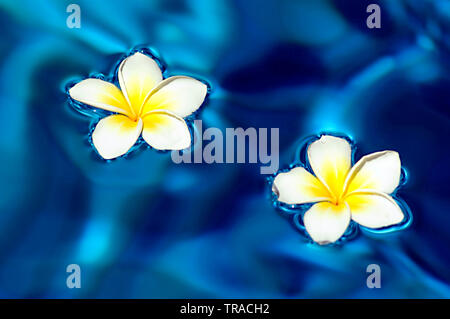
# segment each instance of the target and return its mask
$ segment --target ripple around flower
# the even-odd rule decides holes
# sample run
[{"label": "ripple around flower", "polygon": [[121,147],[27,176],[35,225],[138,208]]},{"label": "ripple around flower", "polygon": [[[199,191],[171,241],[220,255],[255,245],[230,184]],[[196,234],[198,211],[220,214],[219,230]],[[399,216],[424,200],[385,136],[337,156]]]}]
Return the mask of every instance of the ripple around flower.
[{"label": "ripple around flower", "polygon": [[[118,78],[119,68],[123,60],[138,52],[144,54],[152,59],[156,62],[160,69],[164,79],[168,78],[172,75],[167,72],[167,66],[159,53],[156,49],[140,45],[131,49],[128,53],[121,56],[112,67],[110,72],[106,75],[102,73],[91,73],[85,77],[74,77],[66,80],[61,89],[67,97],[70,110],[88,117],[91,119],[89,133],[85,137],[89,142],[90,146],[98,153],[92,141],[92,134],[98,122],[107,116],[116,113],[97,108],[91,106],[73,99],[70,95],[69,90],[78,83],[86,79],[93,78],[99,79],[111,83],[120,89],[120,84]],[[201,134],[195,126],[194,121],[203,109],[208,103],[212,88],[211,84],[205,79],[193,74],[185,74],[183,75],[192,77],[205,84],[207,88],[206,96],[201,106],[191,114],[186,117],[185,121],[187,125],[193,142],[189,148],[192,153],[198,147],[198,142],[201,138]],[[144,140],[141,135],[136,142],[127,153],[121,156],[125,158],[136,152],[142,145],[146,145],[151,148]],[[155,149],[157,152],[164,153],[171,152],[164,150],[159,150]],[[101,159],[107,162],[115,159]]]},{"label": "ripple around flower", "polygon": [[[356,144],[352,138],[343,134],[324,132],[317,135],[312,135],[305,138],[300,141],[295,149],[293,162],[286,168],[279,170],[271,176],[266,179],[269,186],[270,198],[272,205],[282,217],[289,219],[294,228],[300,233],[305,240],[312,243],[313,241],[307,232],[303,223],[303,217],[307,210],[312,207],[314,203],[302,204],[287,204],[279,201],[277,195],[272,191],[272,187],[275,177],[280,173],[287,172],[296,167],[302,167],[312,174],[314,174],[307,158],[307,149],[310,144],[320,138],[321,135],[330,135],[346,139],[350,143],[352,150],[352,166],[356,163],[355,154],[357,148]],[[398,196],[398,192],[408,181],[408,172],[402,165],[400,180],[399,184],[391,196],[400,207],[405,217],[400,223],[390,226],[377,229],[373,229],[359,225],[352,220],[342,237],[331,245],[339,245],[345,242],[356,238],[360,229],[362,233],[373,234],[387,234],[396,232],[407,228],[412,224],[413,218],[411,210],[404,200]]]}]

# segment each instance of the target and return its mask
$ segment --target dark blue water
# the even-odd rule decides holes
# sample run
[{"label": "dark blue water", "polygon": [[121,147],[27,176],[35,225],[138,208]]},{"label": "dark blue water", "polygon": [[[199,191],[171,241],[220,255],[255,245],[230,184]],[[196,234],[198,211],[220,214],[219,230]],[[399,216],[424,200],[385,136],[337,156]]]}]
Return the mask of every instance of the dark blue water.
[{"label": "dark blue water", "polygon": [[[265,297],[270,298],[349,297],[353,298],[450,297],[450,196],[450,116],[449,39],[450,7],[443,1],[348,1],[305,0],[299,1],[166,1],[80,1],[82,29],[66,28],[66,6],[72,1],[0,1],[1,40],[0,45],[0,133],[0,297],[178,297]],[[358,143],[356,157],[389,148],[399,152],[409,180],[397,193],[410,207],[414,220],[409,228],[389,235],[361,234],[342,245],[323,247],[306,243],[299,231],[272,206],[266,176],[260,175],[258,164],[173,164],[169,154],[141,147],[125,157],[106,163],[100,159],[89,143],[89,133],[97,119],[75,112],[67,102],[64,87],[69,81],[96,73],[110,74],[120,58],[135,46],[148,47],[159,54],[169,74],[193,74],[211,83],[211,95],[200,116],[206,127],[280,127],[281,169],[293,163],[300,140],[323,131],[344,133]],[[382,6],[382,29],[369,31],[365,26],[367,4],[377,2]],[[366,288],[366,266],[375,263],[382,267],[382,289]],[[82,289],[66,288],[66,265],[78,263],[82,271]]]}]

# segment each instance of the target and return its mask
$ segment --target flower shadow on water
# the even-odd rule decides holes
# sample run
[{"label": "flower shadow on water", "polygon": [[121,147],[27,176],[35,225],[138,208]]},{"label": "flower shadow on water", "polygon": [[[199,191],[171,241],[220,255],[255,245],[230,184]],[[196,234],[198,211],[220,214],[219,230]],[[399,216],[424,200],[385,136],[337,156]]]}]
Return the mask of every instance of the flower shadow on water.
[{"label": "flower shadow on water", "polygon": [[[357,147],[353,138],[346,135],[338,133],[323,132],[319,134],[308,136],[300,141],[295,149],[294,158],[291,164],[286,168],[281,169],[269,177],[267,179],[270,200],[273,206],[281,216],[290,220],[292,225],[301,235],[306,242],[311,243],[315,243],[307,232],[303,222],[303,216],[315,203],[301,204],[287,204],[278,200],[278,196],[272,189],[275,177],[281,173],[287,172],[296,167],[302,167],[312,174],[314,174],[307,156],[307,150],[310,144],[317,140],[323,135],[331,135],[336,137],[343,138],[348,141],[352,149],[352,166],[356,163],[355,156]],[[362,226],[351,220],[345,232],[336,242],[325,245],[328,246],[339,246],[346,242],[354,239],[358,236],[359,232],[369,235],[380,235],[392,233],[408,228],[412,224],[413,218],[412,213],[405,201],[398,196],[398,192],[408,181],[408,172],[402,165],[399,185],[390,196],[395,200],[404,214],[404,218],[400,223],[386,227],[375,229]]]}]

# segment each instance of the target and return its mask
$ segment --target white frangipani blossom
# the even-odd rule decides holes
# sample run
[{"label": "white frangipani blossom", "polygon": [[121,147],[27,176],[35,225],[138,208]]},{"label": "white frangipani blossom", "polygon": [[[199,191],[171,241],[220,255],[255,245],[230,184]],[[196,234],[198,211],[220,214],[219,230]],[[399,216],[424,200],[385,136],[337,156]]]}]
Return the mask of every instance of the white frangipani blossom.
[{"label": "white frangipani blossom", "polygon": [[179,150],[189,147],[191,143],[191,138],[189,130],[183,118],[188,116],[197,110],[203,102],[207,93],[207,86],[202,82],[188,76],[174,76],[163,80],[162,73],[156,61],[141,53],[137,52],[122,61],[118,70],[118,77],[120,89],[113,84],[96,78],[88,78],[78,83],[69,90],[71,98],[94,107],[117,113],[106,117],[99,121],[92,135],[92,141],[99,154],[105,159],[112,159],[125,154],[134,145],[141,134],[144,140],[152,147],[159,150]]},{"label": "white frangipani blossom", "polygon": [[321,245],[335,242],[343,235],[351,220],[363,226],[370,228],[381,228],[400,223],[404,218],[404,214],[394,199],[390,196],[399,185],[401,173],[401,163],[398,153],[394,151],[383,151],[364,156],[352,167],[351,162],[352,147],[345,139],[323,134],[321,138],[310,144],[307,150],[308,159],[315,176],[302,167],[296,167],[287,172],[278,174],[274,179],[273,190],[277,195],[280,202],[291,204],[300,204],[313,203],[312,207],[304,213],[303,220],[304,226],[313,240]]}]

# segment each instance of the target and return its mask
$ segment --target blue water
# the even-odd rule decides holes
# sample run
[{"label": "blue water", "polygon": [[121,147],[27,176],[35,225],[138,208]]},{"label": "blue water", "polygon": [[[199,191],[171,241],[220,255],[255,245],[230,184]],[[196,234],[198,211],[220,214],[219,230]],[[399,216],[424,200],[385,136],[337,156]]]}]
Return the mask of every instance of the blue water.
[{"label": "blue water", "polygon": [[[206,1],[77,1],[81,8],[82,29],[66,28],[66,6],[73,1],[0,1],[1,44],[0,49],[0,115],[3,120],[0,133],[0,297],[185,298],[212,297],[325,298],[435,298],[450,297],[450,196],[450,147],[449,8],[444,1],[353,1],[342,0],[256,1]],[[94,74],[110,74],[122,56],[138,46],[156,50],[169,74],[193,74],[211,84],[210,100],[199,115],[205,127],[280,127],[280,168],[286,168],[296,159],[299,143],[307,137],[325,131],[345,134],[357,143],[356,158],[375,151],[390,149],[398,151],[409,178],[397,195],[407,203],[415,220],[407,229],[389,234],[362,233],[341,245],[322,247],[307,243],[300,232],[272,206],[267,177],[259,174],[258,164],[173,164],[169,154],[140,147],[125,157],[105,164],[90,145],[89,133],[97,119],[72,110],[64,90],[68,82]],[[371,2],[382,6],[382,29],[370,30],[365,27],[366,7]],[[75,263],[81,265],[82,289],[66,288],[66,266]],[[366,267],[373,263],[381,265],[381,289],[366,288]]]}]

